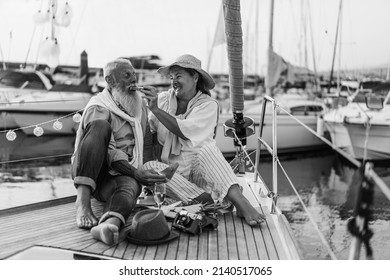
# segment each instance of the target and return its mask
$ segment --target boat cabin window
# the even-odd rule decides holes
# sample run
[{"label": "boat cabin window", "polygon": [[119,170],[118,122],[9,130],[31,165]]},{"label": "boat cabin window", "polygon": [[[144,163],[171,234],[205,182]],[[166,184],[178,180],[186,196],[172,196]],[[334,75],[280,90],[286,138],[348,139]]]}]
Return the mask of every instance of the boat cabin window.
[{"label": "boat cabin window", "polygon": [[290,110],[292,115],[308,115],[314,113],[320,112],[324,109],[319,105],[302,105],[304,106],[300,106],[292,107]]},{"label": "boat cabin window", "polygon": [[369,91],[360,91],[353,97],[352,102],[355,103],[365,103],[365,98],[367,93],[369,93]]}]

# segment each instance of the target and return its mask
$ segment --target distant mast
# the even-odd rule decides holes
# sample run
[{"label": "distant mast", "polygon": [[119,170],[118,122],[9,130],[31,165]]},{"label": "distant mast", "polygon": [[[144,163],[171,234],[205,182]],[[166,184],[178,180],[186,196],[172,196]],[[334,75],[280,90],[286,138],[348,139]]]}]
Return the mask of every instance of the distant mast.
[{"label": "distant mast", "polygon": [[[339,30],[340,21],[342,9],[342,1],[344,0],[340,0],[338,16],[335,39],[334,49],[332,61],[331,71],[329,81],[328,89],[328,93],[330,92],[331,84],[332,84],[334,68],[335,58],[337,46],[338,39],[339,35],[338,36]],[[340,72],[340,68],[339,71],[337,72]]]},{"label": "distant mast", "polygon": [[270,13],[269,32],[269,37],[267,55],[267,66],[266,85],[266,95],[271,96],[272,96],[272,92],[269,80],[270,79],[271,71],[271,55],[273,52],[273,26],[274,6],[274,0],[271,0],[270,5]]}]

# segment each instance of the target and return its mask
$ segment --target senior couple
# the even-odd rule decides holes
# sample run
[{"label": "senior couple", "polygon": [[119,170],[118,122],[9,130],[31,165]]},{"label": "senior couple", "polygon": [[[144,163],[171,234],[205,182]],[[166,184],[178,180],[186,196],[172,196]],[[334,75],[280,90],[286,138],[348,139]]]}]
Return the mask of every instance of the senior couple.
[{"label": "senior couple", "polygon": [[[125,59],[117,59],[108,63],[104,69],[104,76],[107,86],[102,92],[92,98],[86,107],[76,136],[75,149],[72,159],[72,175],[77,192],[76,209],[76,223],[79,228],[90,229],[94,238],[110,245],[117,243],[120,228],[124,226],[141,192],[142,185],[148,186],[167,180],[166,176],[158,172],[172,164],[178,165],[178,169],[167,185],[167,196],[186,202],[193,200],[201,200],[208,197],[207,188],[217,181],[223,185],[222,196],[226,202],[233,204],[236,208],[238,216],[243,217],[248,225],[255,226],[265,218],[249,202],[243,195],[235,175],[217,147],[214,139],[216,126],[218,122],[218,103],[211,97],[209,90],[216,86],[211,76],[201,68],[201,61],[191,55],[182,55],[171,65],[158,69],[159,73],[170,78],[171,87],[168,91],[159,93],[153,86],[136,87],[136,73],[130,62]],[[105,203],[103,214],[98,221],[92,210],[90,202],[91,196]],[[159,149],[153,147],[153,133],[157,134]],[[156,150],[162,152],[158,154],[159,161],[154,160]]]}]

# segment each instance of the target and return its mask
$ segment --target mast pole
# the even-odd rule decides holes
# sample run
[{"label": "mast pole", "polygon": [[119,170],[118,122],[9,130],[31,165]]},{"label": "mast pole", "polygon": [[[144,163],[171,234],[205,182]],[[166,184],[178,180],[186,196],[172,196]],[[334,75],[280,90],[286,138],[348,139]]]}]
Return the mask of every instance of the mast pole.
[{"label": "mast pole", "polygon": [[266,83],[266,93],[268,96],[272,96],[271,86],[269,86],[269,81],[271,62],[271,54],[273,51],[273,27],[274,7],[274,0],[271,0],[270,5],[270,13],[269,32],[269,36],[267,62],[267,79],[268,81]]},{"label": "mast pole", "polygon": [[336,51],[338,38],[339,27],[340,23],[340,19],[342,8],[342,1],[344,0],[340,0],[339,9],[337,24],[336,28],[336,32],[334,48],[333,56],[332,60],[332,64],[330,76],[328,88],[328,94],[330,91],[331,85],[333,78],[334,67]]}]

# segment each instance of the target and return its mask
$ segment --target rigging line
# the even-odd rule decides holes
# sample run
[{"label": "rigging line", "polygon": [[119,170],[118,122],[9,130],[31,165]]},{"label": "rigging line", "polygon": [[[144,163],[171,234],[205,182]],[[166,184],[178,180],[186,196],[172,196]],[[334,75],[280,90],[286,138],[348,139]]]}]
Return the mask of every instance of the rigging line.
[{"label": "rigging line", "polygon": [[6,66],[4,55],[1,47],[1,43],[0,45],[0,55],[2,59],[3,69],[5,71],[7,67]]},{"label": "rigging line", "polygon": [[69,53],[68,57],[66,61],[69,62],[70,58],[74,48],[76,40],[80,27],[81,23],[84,18],[84,13],[86,9],[87,3],[88,5],[89,0],[88,0],[86,1],[85,1],[82,9],[80,19],[77,25],[75,34],[74,34],[71,47]]},{"label": "rigging line", "polygon": [[242,149],[246,156],[250,162],[253,168],[255,166],[251,159],[250,158],[245,148],[240,140],[236,134],[234,130],[233,133],[235,137]]},{"label": "rigging line", "polygon": [[41,37],[39,42],[41,43],[38,43],[38,47],[36,52],[36,56],[34,64],[34,69],[36,68],[38,64],[38,60],[40,56],[40,53],[43,39],[45,30],[46,27],[44,26],[42,27],[41,28],[41,34],[40,38]]},{"label": "rigging line", "polygon": [[357,167],[360,167],[361,163],[357,160],[351,157],[349,154],[337,147],[327,139],[326,138],[319,135],[312,129],[295,117],[291,114],[285,109],[283,107],[279,106],[280,109],[291,117],[305,128],[314,135],[320,139],[325,143],[331,147],[339,153]]},{"label": "rigging line", "polygon": [[76,111],[61,117],[57,118],[44,122],[36,124],[23,127],[15,128],[16,129],[11,129],[0,131],[0,133],[4,133],[10,131],[15,131],[22,130],[28,128],[30,128],[43,125],[43,124],[47,124],[53,122],[57,120],[63,119],[75,114],[76,113],[83,111],[85,109],[81,109],[77,111]]},{"label": "rigging line", "polygon": [[293,190],[297,196],[301,204],[309,218],[310,221],[314,227],[318,234],[322,242],[323,242],[327,249],[330,256],[333,260],[337,260],[337,258],[336,256],[330,247],[330,246],[323,235],[318,226],[309,212],[303,201],[295,187],[289,177],[278,158],[277,161],[280,167],[285,175],[291,186]]},{"label": "rigging line", "polygon": [[24,67],[26,67],[29,54],[30,54],[32,44],[35,34],[37,27],[36,23],[35,25],[34,23],[34,28],[32,34],[29,44],[26,56],[24,63]]},{"label": "rigging line", "polygon": [[38,160],[42,159],[46,159],[58,157],[65,157],[70,156],[73,154],[71,153],[67,154],[63,154],[50,156],[40,157],[30,158],[22,159],[7,161],[0,162],[0,164],[14,163],[26,161]]}]

